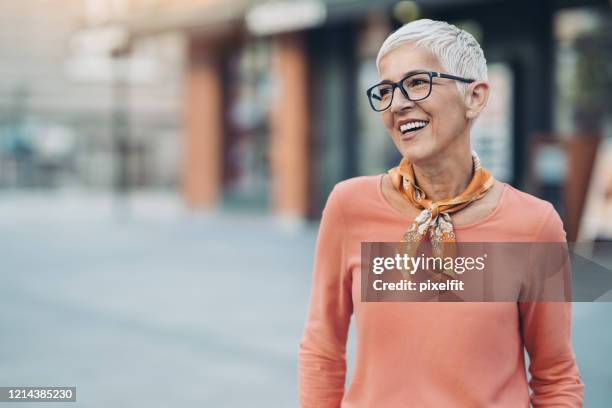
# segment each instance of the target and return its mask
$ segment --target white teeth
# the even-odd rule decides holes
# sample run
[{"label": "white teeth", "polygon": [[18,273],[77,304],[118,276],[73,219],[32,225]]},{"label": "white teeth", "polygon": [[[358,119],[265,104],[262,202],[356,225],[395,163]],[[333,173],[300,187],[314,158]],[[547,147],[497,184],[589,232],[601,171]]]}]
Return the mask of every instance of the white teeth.
[{"label": "white teeth", "polygon": [[412,121],[414,122],[409,122],[404,124],[400,126],[400,131],[403,132],[412,129],[425,127],[426,126],[428,122],[420,121]]}]

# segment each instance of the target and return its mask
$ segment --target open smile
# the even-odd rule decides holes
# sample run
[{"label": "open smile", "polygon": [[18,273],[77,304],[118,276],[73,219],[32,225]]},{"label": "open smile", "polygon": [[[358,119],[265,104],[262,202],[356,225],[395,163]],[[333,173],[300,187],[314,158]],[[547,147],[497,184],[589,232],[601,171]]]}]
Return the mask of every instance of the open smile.
[{"label": "open smile", "polygon": [[429,121],[413,120],[399,124],[399,130],[402,135],[401,140],[408,140],[413,138],[423,129],[428,126],[429,122]]}]

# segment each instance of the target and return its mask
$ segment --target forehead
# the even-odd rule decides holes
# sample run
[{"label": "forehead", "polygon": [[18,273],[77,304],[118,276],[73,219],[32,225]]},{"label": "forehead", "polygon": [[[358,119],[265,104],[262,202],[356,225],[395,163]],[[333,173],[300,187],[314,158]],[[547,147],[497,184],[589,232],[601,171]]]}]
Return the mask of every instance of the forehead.
[{"label": "forehead", "polygon": [[441,71],[443,70],[436,58],[429,52],[410,43],[406,43],[399,46],[390,51],[381,58],[379,65],[379,76],[381,80],[399,81],[407,72],[415,70],[426,70]]}]

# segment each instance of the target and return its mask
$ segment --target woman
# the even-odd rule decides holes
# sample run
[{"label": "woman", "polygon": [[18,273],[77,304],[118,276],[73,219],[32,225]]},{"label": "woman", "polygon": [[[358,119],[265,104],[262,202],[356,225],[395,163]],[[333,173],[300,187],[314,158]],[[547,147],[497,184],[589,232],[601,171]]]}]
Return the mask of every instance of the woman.
[{"label": "woman", "polygon": [[[560,219],[552,205],[492,178],[470,149],[470,128],[488,102],[487,64],[478,42],[468,33],[444,22],[420,20],[404,25],[385,40],[376,59],[381,82],[367,91],[373,109],[380,112],[383,124],[403,157],[399,165],[380,175],[357,177],[338,183],[330,193],[323,214],[316,247],[312,292],[308,318],[299,352],[300,399],[302,408],[500,407],[582,406],[583,388],[571,344],[571,303],[500,302],[480,303],[391,302],[371,303],[360,301],[360,242],[418,241],[427,237],[433,241],[565,242],[565,233]],[[357,345],[354,373],[345,393],[347,334],[351,315],[355,314]],[[529,352],[531,380],[527,379],[523,350]]]}]

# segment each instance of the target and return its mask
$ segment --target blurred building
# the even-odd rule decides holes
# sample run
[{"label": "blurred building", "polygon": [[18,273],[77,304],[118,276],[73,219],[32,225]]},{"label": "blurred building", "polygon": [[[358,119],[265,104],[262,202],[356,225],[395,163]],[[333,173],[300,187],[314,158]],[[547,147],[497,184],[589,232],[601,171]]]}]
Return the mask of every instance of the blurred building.
[{"label": "blurred building", "polygon": [[[610,72],[612,40],[609,0],[548,0],[544,1],[472,0],[371,1],[363,0],[57,0],[45,2],[4,2],[1,52],[14,65],[2,68],[3,79],[19,79],[0,82],[0,184],[20,184],[18,178],[36,171],[41,153],[28,140],[35,138],[32,123],[43,118],[44,144],[57,158],[43,166],[42,175],[72,165],[66,172],[85,184],[111,184],[121,188],[177,186],[189,207],[253,210],[300,218],[319,215],[330,189],[340,180],[359,175],[381,173],[401,159],[377,116],[369,107],[364,90],[378,80],[374,60],[380,44],[391,31],[407,21],[424,17],[449,21],[473,33],[484,47],[494,91],[487,109],[473,130],[473,144],[487,167],[501,179],[553,202],[564,217],[571,237],[576,235],[594,158],[610,117]],[[6,16],[28,16],[28,26],[21,38],[18,29],[26,20]]]},{"label": "blurred building", "polygon": [[124,34],[116,29],[92,30],[88,28],[115,18],[127,11],[120,1],[68,0],[0,1],[0,180],[0,188],[62,188],[107,189],[120,184],[142,187],[173,187],[176,183],[178,172],[181,119],[183,52],[183,36],[170,34],[142,39],[135,47],[128,61],[118,61],[112,58],[112,48]]},{"label": "blurred building", "polygon": [[575,80],[557,82],[573,65],[559,56],[568,35],[576,37],[585,26],[598,26],[597,16],[609,14],[609,1],[489,1],[425,0],[418,2],[338,0],[260,1],[183,1],[133,1],[127,24],[133,41],[166,32],[182,32],[188,42],[188,59],[185,77],[184,153],[182,187],[187,202],[194,207],[236,206],[269,209],[276,213],[300,216],[318,214],[331,187],[339,180],[361,174],[375,174],[387,169],[399,160],[375,113],[370,112],[363,91],[377,80],[374,59],[379,46],[390,31],[410,19],[425,17],[450,21],[472,32],[484,46],[497,92],[490,112],[474,132],[474,144],[497,177],[545,196],[562,207],[565,159],[559,161],[559,144],[539,155],[540,164],[533,165],[535,142],[559,139],[557,135],[581,132],[567,116],[573,102],[562,95],[572,90]]}]

